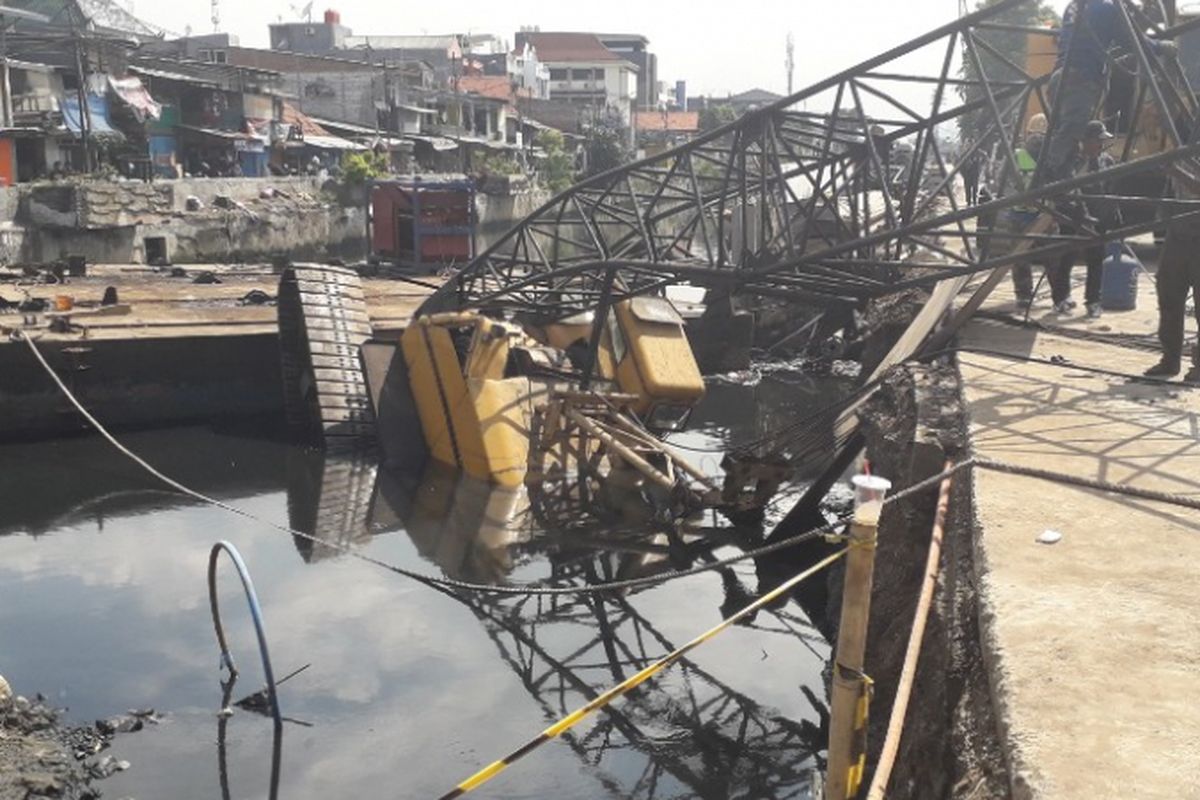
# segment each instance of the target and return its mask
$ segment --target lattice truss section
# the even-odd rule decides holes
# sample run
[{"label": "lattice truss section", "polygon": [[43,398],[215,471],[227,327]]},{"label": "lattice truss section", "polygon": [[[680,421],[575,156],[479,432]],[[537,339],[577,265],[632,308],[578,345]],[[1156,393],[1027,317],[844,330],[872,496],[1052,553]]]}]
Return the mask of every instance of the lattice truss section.
[{"label": "lattice truss section", "polygon": [[[819,721],[789,718],[757,702],[689,659],[670,671],[612,705],[562,739],[609,796],[642,800],[726,796],[807,798],[817,752],[825,745]],[[503,658],[550,720],[564,716],[676,647],[625,596],[503,599],[457,596],[479,618]],[[559,563],[554,576],[565,585],[585,585],[618,577],[621,557],[597,556],[588,551]],[[823,641],[803,618],[781,610],[755,626],[823,648]],[[816,718],[824,713],[823,703],[810,695]]]},{"label": "lattice truss section", "polygon": [[[1048,258],[1097,239],[1094,228],[1067,223],[1062,198],[1071,193],[1084,200],[1108,193],[1131,175],[1179,170],[1194,161],[1199,149],[1184,139],[1195,131],[1196,102],[1181,69],[1171,60],[1160,60],[1143,36],[1123,58],[1122,69],[1133,81],[1122,164],[1093,175],[1052,182],[1040,174],[1030,187],[1017,185],[1014,155],[1032,108],[1048,104],[1050,76],[1034,77],[993,45],[998,32],[1012,30],[996,18],[1034,0],[1006,0],[934,31],[663,154],[585,180],[556,197],[511,230],[452,279],[421,311],[475,308],[547,319],[596,308],[611,287],[614,299],[679,283],[826,305],[858,302],[962,273],[988,270],[1030,257]],[[985,149],[997,166],[1000,198],[976,208],[963,208],[958,167],[952,164],[938,130],[952,128],[965,113],[979,116],[981,135],[955,163]],[[1133,235],[1198,207],[1192,202],[1130,197],[1128,203],[1159,206],[1108,236]],[[1039,209],[1049,220],[1026,231],[1016,226],[989,232],[976,230],[978,220],[1018,207]],[[1174,31],[1157,29],[1131,4],[1121,6],[1123,25],[1167,39]],[[1055,136],[1056,116],[1051,108],[1049,139]]]}]

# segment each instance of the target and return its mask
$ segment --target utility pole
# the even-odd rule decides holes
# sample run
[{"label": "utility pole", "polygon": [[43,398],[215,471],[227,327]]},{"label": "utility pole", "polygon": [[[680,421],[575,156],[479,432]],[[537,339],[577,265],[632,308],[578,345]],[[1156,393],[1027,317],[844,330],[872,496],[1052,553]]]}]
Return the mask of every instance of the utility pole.
[{"label": "utility pole", "polygon": [[795,60],[795,45],[793,33],[789,32],[786,41],[786,59],[785,64],[787,75],[787,95],[791,96],[793,93]]},{"label": "utility pole", "polygon": [[79,31],[77,21],[72,11],[71,16],[71,37],[73,45],[77,84],[77,96],[79,107],[79,117],[80,131],[83,155],[83,170],[85,174],[92,172],[92,156],[90,147],[92,124],[86,84],[87,80],[84,67],[83,50],[83,38]]},{"label": "utility pole", "polygon": [[850,529],[837,648],[833,667],[827,773],[825,800],[849,800],[857,795],[864,774],[866,725],[871,682],[864,672],[864,663],[879,518],[890,482],[877,476],[861,475],[853,479],[856,492],[856,506]]}]

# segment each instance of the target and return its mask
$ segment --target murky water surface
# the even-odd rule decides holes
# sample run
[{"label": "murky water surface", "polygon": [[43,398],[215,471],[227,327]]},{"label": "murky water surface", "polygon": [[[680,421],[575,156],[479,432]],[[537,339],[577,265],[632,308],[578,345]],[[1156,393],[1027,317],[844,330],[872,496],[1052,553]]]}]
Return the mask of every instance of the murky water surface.
[{"label": "murky water surface", "polygon": [[[500,599],[438,592],[314,542],[164,492],[100,439],[86,439],[0,448],[0,670],[21,694],[44,693],[78,723],[150,705],[164,715],[161,725],[118,737],[111,752],[133,768],[100,784],[107,797],[165,798],[266,797],[273,749],[270,719],[238,710],[218,743],[219,672],[205,579],[208,551],[221,538],[236,544],[250,567],[263,607],[276,675],[312,665],[280,689],[284,725],[279,798],[433,798],[608,687],[720,620],[723,606],[758,586],[752,562],[724,575],[708,573],[614,599]],[[225,429],[189,428],[126,435],[127,444],[173,477],[265,519],[286,523],[402,568],[473,581],[585,580],[646,574],[700,551],[673,552],[660,537],[546,530],[555,514],[529,507],[529,500],[448,475],[400,476],[366,463],[338,462],[290,446],[266,423]],[[669,673],[525,759],[477,794],[496,798],[806,798],[813,749],[821,746],[816,713],[802,686],[824,699],[820,678],[829,647],[793,604],[715,639]],[[701,449],[757,438],[790,414],[830,400],[830,387],[781,373],[753,387],[715,385],[679,444]],[[242,671],[235,698],[259,689],[262,678],[252,628],[232,567],[222,562],[219,588],[234,654]],[[762,532],[750,528],[709,550],[721,558],[753,544]],[[717,474],[719,455],[691,452],[696,463]]]}]

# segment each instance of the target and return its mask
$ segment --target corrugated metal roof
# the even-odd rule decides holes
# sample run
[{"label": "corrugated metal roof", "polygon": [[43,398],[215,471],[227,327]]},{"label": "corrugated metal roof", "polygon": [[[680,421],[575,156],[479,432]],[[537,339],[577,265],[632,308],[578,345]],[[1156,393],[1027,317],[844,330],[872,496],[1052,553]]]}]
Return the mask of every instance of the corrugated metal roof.
[{"label": "corrugated metal roof", "polygon": [[323,136],[319,135],[305,135],[303,141],[303,145],[324,149],[353,151],[363,151],[369,149],[365,146],[340,137],[328,135]]},{"label": "corrugated metal roof", "polygon": [[219,86],[218,82],[186,74],[164,70],[145,67],[133,64],[129,66],[129,71],[150,77],[215,88]]}]

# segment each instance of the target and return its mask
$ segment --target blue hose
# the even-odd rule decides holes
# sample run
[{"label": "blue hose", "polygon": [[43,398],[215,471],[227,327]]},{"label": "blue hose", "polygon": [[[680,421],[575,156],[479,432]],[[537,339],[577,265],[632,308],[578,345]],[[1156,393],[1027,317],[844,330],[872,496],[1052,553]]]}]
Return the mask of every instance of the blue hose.
[{"label": "blue hose", "polygon": [[237,570],[248,601],[257,636],[272,714],[276,728],[282,728],[282,718],[278,702],[276,686],[265,632],[261,608],[247,568],[237,548],[227,541],[220,541],[211,549],[208,568],[208,583],[211,609],[215,631],[221,651],[221,667],[228,668],[232,677],[236,677],[238,673],[228,646],[221,621],[216,589],[216,568],[218,558],[222,550],[228,553]]}]

